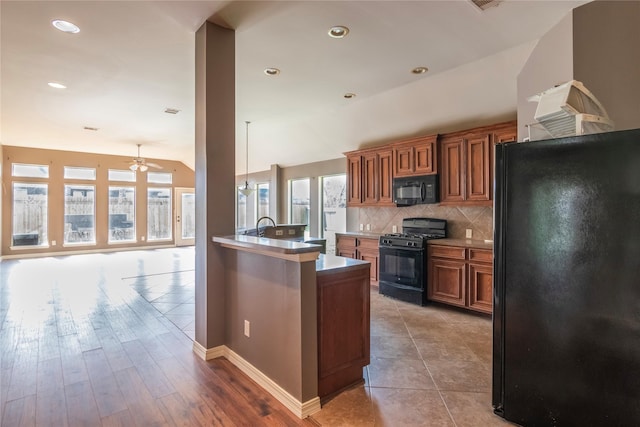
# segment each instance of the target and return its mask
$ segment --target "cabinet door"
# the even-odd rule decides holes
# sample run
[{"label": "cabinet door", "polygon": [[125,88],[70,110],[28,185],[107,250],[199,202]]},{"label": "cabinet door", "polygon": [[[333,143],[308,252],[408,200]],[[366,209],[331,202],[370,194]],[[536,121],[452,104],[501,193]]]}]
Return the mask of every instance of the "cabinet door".
[{"label": "cabinet door", "polygon": [[513,142],[517,140],[517,129],[515,125],[510,127],[503,129],[495,131],[493,135],[493,144],[497,144],[509,142]]},{"label": "cabinet door", "polygon": [[356,238],[351,236],[336,235],[336,255],[351,258],[356,259]]},{"label": "cabinet door", "polygon": [[464,189],[464,165],[462,147],[462,139],[453,139],[451,140],[443,140],[441,145],[442,157],[441,192],[441,202],[460,202],[465,200]]},{"label": "cabinet door", "polygon": [[363,197],[362,198],[364,204],[376,204],[378,200],[377,187],[378,167],[377,154],[375,153],[366,153],[363,157],[363,165],[364,173],[363,171],[362,193]]},{"label": "cabinet door", "polygon": [[493,291],[493,285],[492,266],[489,264],[481,264],[469,263],[469,302],[468,304],[469,308],[486,313],[492,313]]},{"label": "cabinet door", "polygon": [[413,174],[414,170],[414,148],[411,146],[399,146],[394,149],[394,176],[409,176]]},{"label": "cabinet door", "polygon": [[347,157],[348,166],[347,167],[348,174],[347,178],[348,182],[348,200],[347,198],[348,205],[359,205],[362,201],[361,185],[362,179],[361,170],[362,159],[360,155],[353,155]]},{"label": "cabinet door", "polygon": [[393,200],[393,185],[392,181],[393,175],[392,176],[393,158],[393,150],[389,149],[385,150],[378,151],[378,205],[387,205],[391,206],[394,205]]},{"label": "cabinet door", "polygon": [[487,201],[491,200],[491,191],[490,187],[491,183],[490,168],[490,139],[488,134],[480,135],[465,139],[466,169],[466,186],[465,190],[466,196],[466,200],[475,201]]},{"label": "cabinet door", "polygon": [[429,260],[429,281],[427,285],[428,291],[428,299],[462,307],[466,306],[465,265],[465,261],[455,261],[433,258]]},{"label": "cabinet door", "polygon": [[370,275],[372,284],[377,284],[379,280],[379,256],[378,239],[374,238],[358,238],[356,255],[357,259],[370,262]]},{"label": "cabinet door", "polygon": [[420,142],[415,148],[415,166],[414,170],[416,175],[424,175],[437,173],[437,162],[436,137]]}]

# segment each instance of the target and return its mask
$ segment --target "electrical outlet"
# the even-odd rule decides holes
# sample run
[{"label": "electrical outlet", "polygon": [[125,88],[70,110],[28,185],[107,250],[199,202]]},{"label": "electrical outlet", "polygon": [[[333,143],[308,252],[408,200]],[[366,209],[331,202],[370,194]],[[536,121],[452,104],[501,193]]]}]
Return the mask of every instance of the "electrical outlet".
[{"label": "electrical outlet", "polygon": [[145,241],[145,236],[141,236],[141,241]]},{"label": "electrical outlet", "polygon": [[392,233],[397,233],[397,227],[398,226],[394,225],[392,227]]},{"label": "electrical outlet", "polygon": [[250,337],[250,323],[248,320],[244,320],[244,334],[246,337]]},{"label": "electrical outlet", "polygon": [[367,231],[371,231],[371,226],[372,225],[368,224],[366,226]]},{"label": "electrical outlet", "polygon": [[284,234],[284,230],[276,230],[275,232],[276,236],[283,236]]},{"label": "electrical outlet", "polygon": [[57,245],[57,241],[56,240],[52,240],[51,244],[52,246],[56,246]]},{"label": "electrical outlet", "polygon": [[362,231],[364,230],[364,226],[363,224],[359,224],[359,230]]},{"label": "electrical outlet", "polygon": [[471,239],[472,237],[472,229],[466,229],[466,237],[467,239]]}]

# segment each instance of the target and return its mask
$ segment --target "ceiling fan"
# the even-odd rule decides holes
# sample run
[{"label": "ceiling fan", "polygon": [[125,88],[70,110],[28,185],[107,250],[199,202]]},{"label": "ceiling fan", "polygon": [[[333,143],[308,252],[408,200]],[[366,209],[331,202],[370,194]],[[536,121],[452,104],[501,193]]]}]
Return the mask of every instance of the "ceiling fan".
[{"label": "ceiling fan", "polygon": [[130,164],[129,169],[134,172],[138,170],[142,172],[146,172],[149,167],[160,169],[162,169],[162,167],[154,163],[146,162],[146,160],[140,157],[140,150],[141,144],[137,144],[138,150],[137,157],[133,158]]}]

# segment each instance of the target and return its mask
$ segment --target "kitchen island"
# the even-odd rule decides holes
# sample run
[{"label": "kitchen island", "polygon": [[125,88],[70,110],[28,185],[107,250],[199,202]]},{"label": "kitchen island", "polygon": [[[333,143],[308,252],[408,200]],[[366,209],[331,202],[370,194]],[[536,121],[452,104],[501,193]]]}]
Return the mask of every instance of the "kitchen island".
[{"label": "kitchen island", "polygon": [[300,417],[304,418],[320,409],[320,399],[335,393],[352,383],[362,380],[362,368],[369,363],[369,263],[337,256],[320,254],[320,246],[292,241],[241,235],[212,238],[213,242],[227,249],[224,253],[225,271],[225,356]]}]

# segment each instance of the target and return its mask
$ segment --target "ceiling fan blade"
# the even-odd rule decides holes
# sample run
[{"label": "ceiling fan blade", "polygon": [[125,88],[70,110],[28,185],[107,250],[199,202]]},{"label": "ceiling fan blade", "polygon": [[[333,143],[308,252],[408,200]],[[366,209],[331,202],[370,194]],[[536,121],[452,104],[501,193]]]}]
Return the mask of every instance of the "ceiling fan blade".
[{"label": "ceiling fan blade", "polygon": [[159,169],[162,169],[162,166],[159,165],[154,163],[145,162],[145,163],[147,166]]}]

